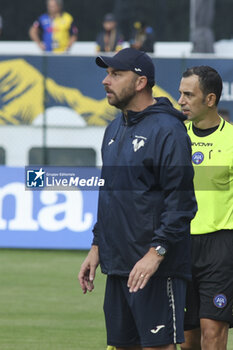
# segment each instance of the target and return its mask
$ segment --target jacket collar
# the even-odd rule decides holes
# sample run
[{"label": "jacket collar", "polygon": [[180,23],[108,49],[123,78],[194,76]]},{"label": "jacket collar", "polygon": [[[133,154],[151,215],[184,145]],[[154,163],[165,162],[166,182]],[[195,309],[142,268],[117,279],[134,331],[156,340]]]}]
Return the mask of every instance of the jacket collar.
[{"label": "jacket collar", "polygon": [[183,122],[187,119],[186,118],[181,112],[174,108],[170,101],[170,100],[165,97],[156,97],[156,103],[147,107],[143,111],[137,112],[129,110],[127,112],[127,118],[122,112],[122,117],[124,124],[129,126],[138,123],[147,116],[152,114],[153,113],[163,113],[170,114],[179,119]]}]

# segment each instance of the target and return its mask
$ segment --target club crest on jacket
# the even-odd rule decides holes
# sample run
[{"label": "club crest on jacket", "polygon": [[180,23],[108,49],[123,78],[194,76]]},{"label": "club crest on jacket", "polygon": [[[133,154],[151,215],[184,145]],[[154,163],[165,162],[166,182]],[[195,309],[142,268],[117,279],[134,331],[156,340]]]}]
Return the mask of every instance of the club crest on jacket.
[{"label": "club crest on jacket", "polygon": [[134,148],[134,152],[138,151],[139,149],[145,145],[145,143],[146,142],[143,140],[147,138],[142,138],[136,137],[132,142]]}]

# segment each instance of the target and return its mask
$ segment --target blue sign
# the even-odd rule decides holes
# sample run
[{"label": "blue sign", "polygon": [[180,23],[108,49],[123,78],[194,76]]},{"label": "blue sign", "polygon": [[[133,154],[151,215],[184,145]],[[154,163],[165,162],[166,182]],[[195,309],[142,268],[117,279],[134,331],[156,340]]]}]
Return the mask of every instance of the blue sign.
[{"label": "blue sign", "polygon": [[[98,190],[85,190],[77,188],[74,190],[46,190],[42,189],[38,190],[31,190],[25,186],[25,168],[15,168],[0,166],[0,248],[11,248],[78,249],[89,249],[92,241],[92,229],[96,221],[97,210]],[[86,178],[90,178],[100,176],[100,170],[95,168],[83,168],[82,173]],[[27,179],[31,185],[33,181],[40,186],[42,179],[38,183],[36,178],[38,174],[32,172]]]},{"label": "blue sign", "polygon": [[[96,66],[95,61],[95,57],[88,57],[62,56],[57,55],[47,56],[22,56],[18,58],[14,56],[0,56],[0,78],[4,93],[0,94],[0,105],[1,123],[7,125],[15,125],[24,124],[28,125],[36,123],[38,117],[46,111],[50,110],[55,107],[64,107],[70,109],[80,117],[82,121],[89,125],[97,125],[102,126],[106,125],[115,118],[118,113],[117,109],[109,105],[106,98],[106,93],[101,83],[106,74],[106,70]],[[183,72],[189,67],[200,65],[209,65],[216,69],[222,77],[223,81],[223,91],[219,105],[219,109],[227,109],[233,120],[233,84],[232,59],[192,58],[153,58],[156,74],[156,84],[153,90],[154,97],[165,96],[170,98],[175,107],[179,108],[177,101],[179,98],[179,85]],[[8,79],[9,73],[15,79]]]}]

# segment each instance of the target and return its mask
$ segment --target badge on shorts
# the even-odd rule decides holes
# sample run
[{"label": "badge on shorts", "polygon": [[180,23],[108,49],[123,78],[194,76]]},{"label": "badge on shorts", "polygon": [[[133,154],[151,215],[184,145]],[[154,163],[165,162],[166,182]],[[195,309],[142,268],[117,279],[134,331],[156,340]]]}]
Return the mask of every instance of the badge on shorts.
[{"label": "badge on shorts", "polygon": [[224,308],[227,304],[227,299],[225,295],[223,294],[218,294],[220,295],[216,295],[213,300],[214,305],[218,308]]},{"label": "badge on shorts", "polygon": [[195,152],[192,156],[192,160],[194,164],[198,165],[202,163],[204,159],[204,154],[201,152]]}]

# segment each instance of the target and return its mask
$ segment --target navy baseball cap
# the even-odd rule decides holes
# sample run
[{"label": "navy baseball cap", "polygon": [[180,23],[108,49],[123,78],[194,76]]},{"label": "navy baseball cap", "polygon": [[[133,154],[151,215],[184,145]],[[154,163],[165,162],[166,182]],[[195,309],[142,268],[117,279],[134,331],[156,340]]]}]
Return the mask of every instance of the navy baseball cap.
[{"label": "navy baseball cap", "polygon": [[146,76],[149,84],[152,88],[155,83],[155,78],[154,65],[151,58],[144,52],[137,50],[133,48],[127,48],[121,50],[116,54],[112,57],[108,56],[98,56],[96,59],[96,64],[101,67],[104,68],[112,67],[118,70],[132,71],[141,76]]}]

